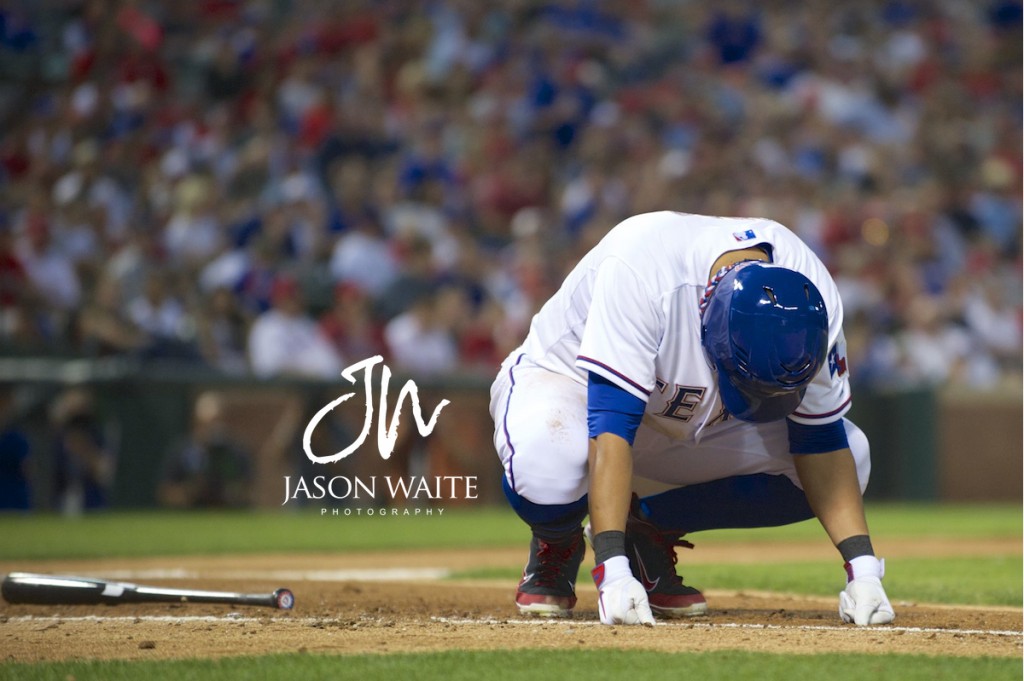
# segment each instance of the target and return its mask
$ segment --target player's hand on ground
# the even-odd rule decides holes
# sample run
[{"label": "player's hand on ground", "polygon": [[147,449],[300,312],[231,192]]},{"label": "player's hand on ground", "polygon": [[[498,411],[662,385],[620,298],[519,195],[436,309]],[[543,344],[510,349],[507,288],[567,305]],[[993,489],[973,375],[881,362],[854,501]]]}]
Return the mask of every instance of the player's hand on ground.
[{"label": "player's hand on ground", "polygon": [[873,556],[862,556],[847,563],[848,579],[847,587],[839,594],[839,610],[842,620],[847,623],[853,623],[859,626],[886,624],[894,620],[895,614],[881,582],[884,571],[884,563]]},{"label": "player's hand on ground", "polygon": [[623,624],[638,624],[653,626],[655,621],[649,605],[646,589],[633,576],[630,570],[628,560],[625,556],[616,556],[599,565],[591,572],[599,593],[599,610],[601,622],[608,625]]}]

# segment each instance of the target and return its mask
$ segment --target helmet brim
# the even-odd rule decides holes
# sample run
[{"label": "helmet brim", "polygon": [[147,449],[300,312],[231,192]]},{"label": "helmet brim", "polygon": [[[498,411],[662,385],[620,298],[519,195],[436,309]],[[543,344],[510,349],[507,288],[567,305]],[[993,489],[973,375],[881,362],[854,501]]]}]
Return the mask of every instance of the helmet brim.
[{"label": "helmet brim", "polygon": [[797,410],[805,393],[805,388],[768,395],[759,393],[744,383],[733,379],[733,374],[725,369],[720,362],[716,362],[720,397],[725,410],[738,419],[749,422],[761,423],[782,420]]}]

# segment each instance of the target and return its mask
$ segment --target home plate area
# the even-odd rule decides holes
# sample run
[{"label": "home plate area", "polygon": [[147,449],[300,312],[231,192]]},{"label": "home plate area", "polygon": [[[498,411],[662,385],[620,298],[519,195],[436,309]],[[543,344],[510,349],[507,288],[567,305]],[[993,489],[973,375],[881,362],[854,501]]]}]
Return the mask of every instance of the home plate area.
[{"label": "home plate area", "polygon": [[176,588],[261,592],[285,586],[296,593],[294,610],[195,603],[53,606],[0,604],[0,648],[6,661],[199,658],[291,652],[343,654],[454,650],[602,648],[692,652],[724,649],[803,654],[829,652],[1019,657],[1022,653],[1021,608],[940,606],[896,601],[897,621],[889,626],[862,628],[840,623],[836,599],[771,593],[706,590],[710,611],[705,617],[660,622],[654,627],[607,627],[598,623],[595,588],[587,583],[578,585],[579,603],[574,618],[563,620],[523,618],[513,605],[514,580],[452,580],[449,575],[465,569],[516,564],[520,551],[475,549],[470,551],[403,552],[308,556],[233,556],[156,558],[9,564],[0,560],[0,569],[101,577]]}]

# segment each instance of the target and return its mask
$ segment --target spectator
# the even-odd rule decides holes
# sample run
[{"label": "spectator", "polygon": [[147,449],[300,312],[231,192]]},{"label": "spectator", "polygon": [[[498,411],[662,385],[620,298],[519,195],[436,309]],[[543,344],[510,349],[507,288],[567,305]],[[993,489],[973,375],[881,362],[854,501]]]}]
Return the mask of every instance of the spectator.
[{"label": "spectator", "polygon": [[251,505],[252,464],[250,454],[231,435],[225,419],[223,397],[215,392],[204,392],[195,401],[192,427],[188,440],[170,450],[158,489],[158,497],[161,504],[174,508],[243,508]]},{"label": "spectator", "polygon": [[162,272],[154,271],[147,278],[143,294],[128,303],[128,315],[136,326],[152,338],[161,341],[183,341],[187,335],[191,325],[181,302],[170,294],[166,275]]},{"label": "spectator", "polygon": [[335,286],[333,305],[320,318],[319,322],[322,332],[330,341],[340,356],[352,362],[378,355],[387,356],[387,350],[383,336],[383,330],[373,317],[369,296],[354,284],[342,283]]},{"label": "spectator", "polygon": [[204,75],[204,86],[207,96],[214,101],[224,101],[231,102],[243,95],[249,84],[249,75],[246,70],[242,57],[238,52],[235,46],[229,40],[220,39],[214,49],[214,54],[207,65]]},{"label": "spectator", "polygon": [[17,422],[15,411],[15,392],[10,386],[0,386],[0,511],[28,511],[32,509],[31,466],[31,446],[29,440]]},{"label": "spectator", "polygon": [[907,327],[897,336],[901,350],[901,368],[903,378],[912,384],[940,386],[953,380],[964,385],[978,386],[991,385],[998,380],[998,369],[991,356],[975,344],[966,329],[958,324],[945,323],[941,302],[932,298],[918,297],[912,301],[907,317],[908,321]]},{"label": "spectator", "polygon": [[40,295],[46,307],[36,322],[41,325],[44,337],[54,338],[66,334],[66,328],[72,312],[79,303],[81,296],[81,285],[71,259],[63,253],[53,240],[50,226],[44,215],[34,213],[27,215],[24,234],[16,253],[33,287]]},{"label": "spectator", "polygon": [[93,292],[92,298],[84,308],[79,318],[78,330],[82,349],[91,356],[127,355],[141,353],[150,343],[148,335],[130,319],[123,307],[119,281],[108,276],[100,279]]},{"label": "spectator", "polygon": [[301,292],[295,279],[286,275],[278,277],[273,285],[271,295],[271,309],[256,318],[249,335],[249,357],[253,371],[259,376],[301,376],[323,378],[335,378],[344,366],[344,360],[331,345],[315,322],[304,310]]},{"label": "spectator", "polygon": [[1019,361],[1019,354],[1022,343],[1021,319],[1019,313],[1010,302],[1010,298],[1020,293],[1003,290],[992,276],[973,283],[968,289],[962,302],[963,320],[967,330],[974,339],[977,355],[988,355],[996,368],[996,373],[991,382],[996,383],[1012,372]]},{"label": "spectator", "polygon": [[761,39],[759,21],[752,4],[734,0],[721,3],[725,6],[716,12],[708,28],[708,38],[715,48],[720,62],[725,65],[749,61]]},{"label": "spectator", "polygon": [[419,375],[436,375],[452,372],[458,368],[459,350],[456,339],[457,323],[467,315],[467,305],[462,291],[451,286],[433,292],[421,292],[406,311],[393,319],[386,325],[384,333],[389,352],[396,369]]},{"label": "spectator", "polygon": [[100,510],[108,507],[116,468],[115,454],[110,448],[101,422],[96,411],[92,394],[83,388],[70,388],[59,394],[52,407],[51,420],[55,434],[53,467],[54,473],[54,498],[56,507],[62,514],[74,516],[86,511]]},{"label": "spectator", "polygon": [[26,343],[31,337],[31,304],[36,296],[28,279],[24,266],[14,250],[13,230],[6,222],[6,218],[0,218],[0,338],[8,339],[17,343]]},{"label": "spectator", "polygon": [[395,248],[398,252],[402,267],[401,272],[376,298],[376,316],[386,322],[405,312],[417,301],[422,300],[424,291],[430,290],[437,282],[437,274],[432,245],[427,238],[413,232],[406,232],[395,243]]},{"label": "spectator", "polygon": [[198,328],[199,344],[201,352],[208,365],[230,374],[244,374],[249,368],[246,353],[246,346],[249,332],[250,320],[241,308],[235,296],[228,288],[218,287],[211,292],[203,311],[199,318]]},{"label": "spectator", "polygon": [[171,262],[189,268],[197,268],[211,260],[223,246],[222,228],[215,210],[218,191],[210,178],[198,175],[193,175],[182,180],[175,190],[175,212],[166,226],[164,244]]},{"label": "spectator", "polygon": [[350,283],[366,291],[373,296],[379,295],[393,283],[399,272],[399,265],[389,244],[374,216],[354,214],[349,217],[351,230],[336,240],[330,262],[330,271],[336,282]]}]

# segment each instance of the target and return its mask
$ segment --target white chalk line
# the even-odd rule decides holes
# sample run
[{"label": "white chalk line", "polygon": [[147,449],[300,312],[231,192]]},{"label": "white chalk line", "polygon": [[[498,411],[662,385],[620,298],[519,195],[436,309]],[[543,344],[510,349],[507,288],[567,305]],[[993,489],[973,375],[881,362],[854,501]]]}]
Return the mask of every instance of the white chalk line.
[{"label": "white chalk line", "polygon": [[[1023,638],[1024,632],[1007,630],[956,629],[894,626],[890,625],[865,627],[830,625],[788,625],[741,623],[668,622],[658,621],[655,626],[685,629],[709,629],[792,630],[815,631],[833,631],[875,633],[882,632],[895,633],[969,635],[988,635]],[[486,619],[431,617],[433,621],[456,625],[486,625],[490,626],[501,624],[574,627],[579,626],[606,626],[595,620],[521,619]]]},{"label": "white chalk line", "polygon": [[[52,624],[86,622],[95,623],[232,623],[258,623],[267,621],[267,617],[240,616],[231,614],[220,616],[175,616],[171,615],[159,616],[148,615],[132,616],[100,616],[96,615],[76,616],[70,616],[52,615],[48,616],[30,615],[8,617],[6,621],[0,624],[11,623],[29,623]],[[283,621],[306,623],[326,622],[318,618],[289,618]]]},{"label": "white chalk line", "polygon": [[274,570],[246,571],[232,570],[228,573],[202,572],[177,568],[167,569],[145,569],[105,571],[101,573],[79,572],[82,576],[114,580],[179,579],[237,579],[326,582],[341,581],[387,582],[396,581],[433,581],[445,579],[452,574],[448,568],[427,567],[423,568],[386,568],[319,570]]},{"label": "white chalk line", "polygon": [[[986,635],[1013,638],[1024,638],[1024,632],[1008,630],[954,629],[928,627],[884,626],[862,627],[831,625],[792,625],[736,623],[678,622],[657,622],[655,627],[713,630],[717,629],[827,631],[866,634],[937,634],[958,636],[975,636]],[[5,623],[28,623],[51,624],[78,622],[117,623],[265,623],[269,620],[279,623],[310,625],[341,624],[343,620],[312,617],[284,617],[276,616],[254,617],[231,613],[221,616],[210,615],[204,616],[143,615],[137,616],[101,616],[97,615],[75,616],[41,616],[31,615],[8,617]],[[510,625],[521,626],[543,626],[552,628],[571,629],[577,627],[605,627],[597,620],[457,618],[435,616],[429,619],[434,622],[447,625],[476,626]]]},{"label": "white chalk line", "polygon": [[[446,568],[429,567],[425,568],[377,568],[369,569],[232,571],[228,576],[178,568],[104,571],[102,578],[111,580],[146,579],[214,579],[219,578],[294,581],[355,581],[376,582],[441,580],[451,575],[452,571]],[[972,636],[983,635],[1024,638],[1024,632],[1003,630],[953,629],[892,626],[857,628],[846,626],[820,625],[795,625],[791,626],[771,624],[688,622],[684,623],[658,622],[656,626],[709,629],[723,628],[759,630],[860,631],[923,634],[943,634]],[[31,621],[44,623],[85,621],[97,622],[211,623],[220,622],[254,623],[267,621],[268,617],[244,617],[235,613],[222,616],[31,616],[9,617],[8,622]],[[471,625],[582,626],[602,626],[599,621],[567,619],[482,619],[431,617],[432,621],[447,624]],[[321,618],[303,618],[287,617],[279,620],[306,625],[327,624],[340,621]],[[81,576],[90,576],[86,570]]]}]

